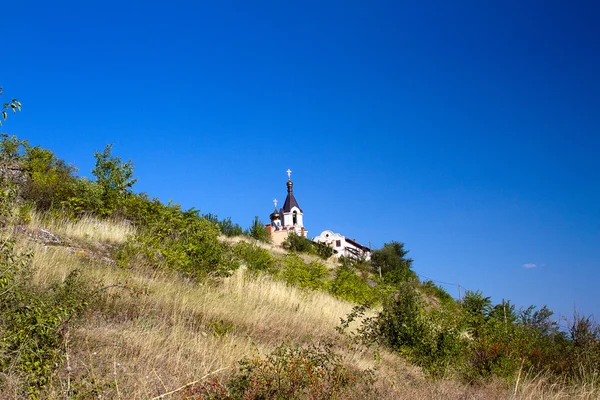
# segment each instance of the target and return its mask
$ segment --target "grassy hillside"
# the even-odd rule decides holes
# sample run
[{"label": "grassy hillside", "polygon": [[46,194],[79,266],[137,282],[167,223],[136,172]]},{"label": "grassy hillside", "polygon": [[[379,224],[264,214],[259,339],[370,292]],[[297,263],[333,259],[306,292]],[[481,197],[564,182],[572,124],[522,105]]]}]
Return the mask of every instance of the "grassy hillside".
[{"label": "grassy hillside", "polygon": [[517,311],[508,303],[494,305],[479,292],[467,294],[459,303],[440,288],[417,280],[402,243],[393,241],[374,253],[372,262],[343,260],[340,264],[301,238],[292,238],[285,249],[253,239],[265,237],[257,220],[244,236],[242,228],[226,220],[132,193],[133,165],[110,155],[110,147],[96,154],[95,182],[76,177],[72,168],[46,150],[7,136],[0,144],[0,238],[0,399],[27,398],[98,398],[135,399],[164,398],[218,399],[299,398],[484,399],[599,398],[600,331],[590,318],[576,318],[569,334],[557,331],[547,309]]},{"label": "grassy hillside", "polygon": [[[17,242],[16,251],[32,251],[33,282],[38,290],[45,291],[54,282],[62,280],[73,270],[80,269],[86,282],[93,282],[104,293],[100,302],[84,313],[79,320],[66,325],[61,346],[64,353],[60,364],[50,372],[48,381],[36,395],[40,398],[152,398],[180,388],[205,376],[200,382],[172,394],[169,398],[202,398],[207,394],[198,388],[207,383],[221,384],[234,377],[239,369],[238,361],[246,357],[265,357],[281,344],[308,346],[312,344],[329,346],[352,376],[368,369],[372,370],[374,382],[368,380],[358,381],[351,391],[340,391],[341,398],[392,398],[396,399],[465,398],[531,398],[595,398],[595,387],[561,387],[544,385],[542,377],[523,376],[513,388],[504,382],[492,381],[474,386],[447,379],[430,380],[417,368],[411,366],[399,356],[380,349],[376,358],[374,349],[356,344],[335,329],[354,306],[320,291],[304,291],[262,274],[256,275],[241,267],[231,276],[218,281],[199,283],[175,273],[144,268],[122,269],[111,256],[118,245],[124,243],[133,228],[120,223],[87,219],[75,222],[44,219],[35,213],[30,224],[5,231]],[[23,397],[24,377],[20,372],[9,370],[2,375],[2,399]],[[283,249],[273,248],[277,256],[285,255]]]}]

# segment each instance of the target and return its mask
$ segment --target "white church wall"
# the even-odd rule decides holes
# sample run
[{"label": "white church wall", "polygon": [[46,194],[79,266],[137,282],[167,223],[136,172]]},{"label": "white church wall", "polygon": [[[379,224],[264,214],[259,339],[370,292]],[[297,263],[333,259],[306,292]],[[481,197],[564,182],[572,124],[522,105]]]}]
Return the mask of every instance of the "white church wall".
[{"label": "white church wall", "polygon": [[325,230],[320,235],[313,238],[313,241],[321,243],[333,248],[337,253],[334,255],[338,258],[342,256],[349,257],[353,257],[357,254],[365,255],[366,259],[370,259],[370,252],[364,250],[347,241],[345,236],[342,235],[329,230]]}]

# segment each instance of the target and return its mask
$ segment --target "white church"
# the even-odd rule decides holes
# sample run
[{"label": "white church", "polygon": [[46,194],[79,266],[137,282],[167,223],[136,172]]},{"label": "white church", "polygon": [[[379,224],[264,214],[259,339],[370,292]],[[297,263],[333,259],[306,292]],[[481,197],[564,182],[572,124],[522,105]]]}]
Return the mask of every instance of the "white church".
[{"label": "white church", "polygon": [[[273,199],[274,209],[270,216],[270,224],[266,225],[271,241],[277,245],[281,245],[292,231],[299,235],[304,237],[308,237],[308,232],[305,228],[303,222],[303,212],[298,203],[293,193],[293,183],[291,179],[292,170],[287,170],[288,179],[286,184],[287,188],[287,195],[283,207],[277,210],[278,199]],[[338,258],[342,256],[358,260],[363,258],[369,261],[371,251],[369,248],[330,230],[325,230],[320,235],[315,237],[313,241],[329,246],[333,249],[334,256]]]},{"label": "white church", "polygon": [[277,245],[281,245],[290,233],[294,232],[298,235],[308,238],[308,231],[304,229],[303,220],[303,212],[293,194],[293,183],[291,180],[291,170],[287,169],[288,180],[286,184],[287,188],[287,195],[283,206],[278,212],[277,207],[277,199],[273,200],[274,206],[274,210],[270,217],[271,223],[266,225],[271,241]]}]

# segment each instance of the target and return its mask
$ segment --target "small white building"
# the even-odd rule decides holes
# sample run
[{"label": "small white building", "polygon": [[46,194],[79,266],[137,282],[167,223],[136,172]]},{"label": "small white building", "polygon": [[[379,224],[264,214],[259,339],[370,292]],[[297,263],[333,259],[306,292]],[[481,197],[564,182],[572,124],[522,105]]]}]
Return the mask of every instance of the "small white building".
[{"label": "small white building", "polygon": [[342,235],[329,230],[324,230],[321,235],[314,237],[312,241],[324,244],[334,249],[334,256],[338,258],[342,256],[356,260],[363,259],[370,260],[371,250],[367,247],[360,244],[354,240],[349,239]]}]

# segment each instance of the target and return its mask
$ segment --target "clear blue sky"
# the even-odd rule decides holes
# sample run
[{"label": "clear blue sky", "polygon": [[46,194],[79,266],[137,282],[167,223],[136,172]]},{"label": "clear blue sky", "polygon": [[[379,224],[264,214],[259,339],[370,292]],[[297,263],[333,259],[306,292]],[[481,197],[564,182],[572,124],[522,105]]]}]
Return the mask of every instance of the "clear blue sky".
[{"label": "clear blue sky", "polygon": [[274,197],[285,200],[286,169],[292,169],[295,193],[311,237],[327,228],[376,247],[392,240],[404,241],[419,274],[444,282],[453,296],[457,285],[480,290],[497,302],[506,297],[521,306],[546,304],[558,314],[571,314],[575,305],[583,314],[600,314],[600,244],[600,13],[596,2],[512,1],[425,2],[334,1],[262,2],[141,1],[63,2],[21,1],[3,3],[0,16],[1,47],[0,82],[5,92],[4,101],[17,96],[24,106],[21,115],[11,115],[3,130],[51,149],[89,177],[95,151],[114,142],[114,153],[135,163],[138,191],[225,217],[247,227],[255,214],[267,221]]}]

